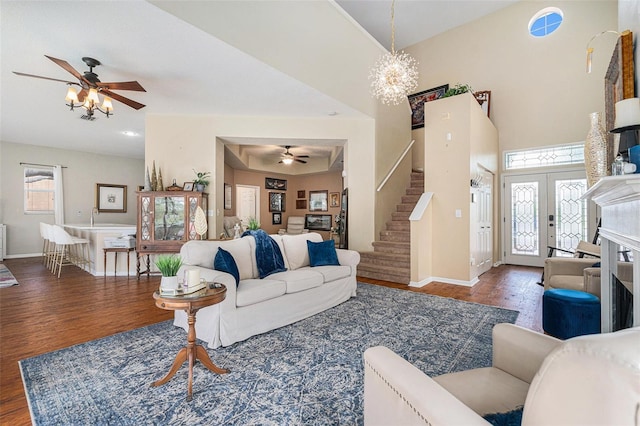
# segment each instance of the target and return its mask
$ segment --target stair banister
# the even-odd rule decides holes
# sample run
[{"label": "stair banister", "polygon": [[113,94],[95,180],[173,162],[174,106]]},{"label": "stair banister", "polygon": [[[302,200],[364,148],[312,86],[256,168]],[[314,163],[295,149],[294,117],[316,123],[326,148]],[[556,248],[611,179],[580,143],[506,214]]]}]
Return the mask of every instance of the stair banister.
[{"label": "stair banister", "polygon": [[416,140],[412,140],[404,150],[398,159],[390,170],[377,189],[377,192],[380,192],[389,179],[393,174],[399,165],[406,156],[412,147]]}]

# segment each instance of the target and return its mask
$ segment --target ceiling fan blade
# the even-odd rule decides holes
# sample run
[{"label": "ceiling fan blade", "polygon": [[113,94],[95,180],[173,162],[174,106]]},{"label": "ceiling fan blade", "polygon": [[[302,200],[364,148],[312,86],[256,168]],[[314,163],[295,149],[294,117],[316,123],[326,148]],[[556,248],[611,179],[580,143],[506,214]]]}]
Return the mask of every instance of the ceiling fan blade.
[{"label": "ceiling fan blade", "polygon": [[309,155],[297,155],[294,157],[299,158],[310,158]]},{"label": "ceiling fan blade", "polygon": [[84,82],[88,85],[90,85],[90,82],[86,80],[82,74],[81,74],[66,61],[64,60],[45,55],[46,57],[73,75],[80,80]]},{"label": "ceiling fan blade", "polygon": [[36,75],[18,72],[12,72],[17,75],[22,76],[37,78],[48,80],[63,82],[69,84],[73,84],[80,85],[76,82],[73,82],[65,80],[58,79],[47,77]]},{"label": "ceiling fan blade", "polygon": [[83,103],[87,94],[88,93],[86,89],[83,89],[77,94],[78,100],[81,103]]},{"label": "ceiling fan blade", "polygon": [[301,160],[297,158],[295,158],[295,162],[296,161],[303,164],[307,164],[307,161]]},{"label": "ceiling fan blade", "polygon": [[113,99],[118,101],[137,110],[141,109],[141,108],[145,107],[145,105],[138,102],[125,97],[111,91],[107,89],[102,89],[100,92],[107,95]]},{"label": "ceiling fan blade", "polygon": [[97,85],[99,87],[111,90],[126,90],[146,92],[146,90],[136,81],[130,81],[128,82],[98,82]]}]

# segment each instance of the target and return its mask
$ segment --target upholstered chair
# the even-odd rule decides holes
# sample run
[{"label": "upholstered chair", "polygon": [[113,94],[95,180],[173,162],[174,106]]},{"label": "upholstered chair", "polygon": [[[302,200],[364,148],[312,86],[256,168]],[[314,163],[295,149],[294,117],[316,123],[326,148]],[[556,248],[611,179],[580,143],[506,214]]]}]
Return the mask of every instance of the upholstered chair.
[{"label": "upholstered chair", "polygon": [[242,230],[242,224],[240,219],[236,216],[225,216],[223,219],[223,223],[224,237],[228,239],[230,238],[234,238],[235,232],[234,228],[236,224],[239,224]]},{"label": "upholstered chair", "polygon": [[287,234],[292,235],[307,233],[309,230],[304,228],[305,224],[305,217],[297,216],[289,216],[287,222],[287,226],[286,230],[282,229],[277,232],[281,235]]},{"label": "upholstered chair", "polygon": [[364,400],[364,425],[489,425],[483,416],[495,413],[514,412],[523,406],[522,425],[583,425],[587,424],[616,425],[636,425],[640,414],[640,327],[609,333],[580,336],[564,341],[510,324],[497,324],[493,330],[493,366],[446,374],[431,378],[386,347],[380,346],[367,349],[364,354],[365,381]]}]

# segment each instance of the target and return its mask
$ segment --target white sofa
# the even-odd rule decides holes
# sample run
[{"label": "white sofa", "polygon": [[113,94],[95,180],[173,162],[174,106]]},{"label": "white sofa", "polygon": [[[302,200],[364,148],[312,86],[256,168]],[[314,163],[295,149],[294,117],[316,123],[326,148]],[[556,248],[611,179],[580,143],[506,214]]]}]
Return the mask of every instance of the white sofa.
[{"label": "white sofa", "polygon": [[497,324],[493,330],[493,366],[446,374],[431,378],[386,347],[380,346],[367,349],[364,354],[365,373],[364,408],[364,425],[489,425],[481,416],[496,413],[504,413],[524,406],[522,425],[637,425],[640,414],[640,327],[610,333],[581,336],[563,341],[510,324]]},{"label": "white sofa", "polygon": [[[177,275],[179,276],[189,269],[200,269],[200,277],[210,282],[221,282],[227,287],[226,299],[221,303],[198,310],[196,317],[196,337],[205,341],[212,348],[230,345],[248,338],[295,322],[316,314],[341,303],[356,295],[356,269],[360,259],[359,253],[351,250],[336,249],[339,265],[309,267],[307,241],[322,242],[322,238],[317,232],[297,235],[270,235],[278,243],[287,271],[275,273],[260,280],[255,256],[256,242],[253,236],[247,236],[239,239],[223,241],[189,241],[182,246],[180,253],[184,263]],[[214,259],[219,246],[232,254],[239,270],[240,279],[237,289],[234,276],[213,269]],[[188,329],[186,312],[175,311],[174,325]]]}]

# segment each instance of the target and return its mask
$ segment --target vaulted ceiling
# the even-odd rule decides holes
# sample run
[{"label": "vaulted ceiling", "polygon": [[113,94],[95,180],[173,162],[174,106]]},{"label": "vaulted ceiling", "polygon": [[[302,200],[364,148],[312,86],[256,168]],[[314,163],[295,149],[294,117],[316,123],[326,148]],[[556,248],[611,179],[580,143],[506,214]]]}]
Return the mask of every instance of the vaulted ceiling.
[{"label": "vaulted ceiling", "polygon": [[[135,158],[144,158],[145,114],[201,114],[323,117],[335,111],[346,117],[362,115],[338,101],[274,69],[142,0],[112,1],[3,1],[0,6],[0,139],[4,142],[21,143]],[[64,83],[14,75],[14,71],[73,81],[72,75],[43,55],[64,59],[80,73],[88,70],[81,58],[88,55],[103,63],[94,70],[102,81],[139,81],[147,92],[117,91],[147,106],[138,111],[114,101],[114,117],[107,118],[99,114],[93,123],[80,119],[81,112],[69,110],[64,101],[67,87]],[[396,5],[396,47],[401,48],[510,4],[514,0],[492,1],[415,1],[397,0]],[[338,0],[338,4],[385,46],[389,44],[390,2],[373,0]],[[304,145],[295,141],[270,141],[253,145],[258,149],[270,144],[273,149],[283,145]],[[331,149],[319,149],[313,155],[331,157]]]}]

